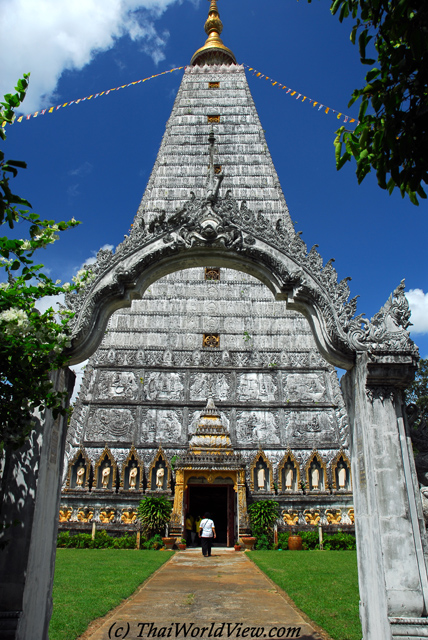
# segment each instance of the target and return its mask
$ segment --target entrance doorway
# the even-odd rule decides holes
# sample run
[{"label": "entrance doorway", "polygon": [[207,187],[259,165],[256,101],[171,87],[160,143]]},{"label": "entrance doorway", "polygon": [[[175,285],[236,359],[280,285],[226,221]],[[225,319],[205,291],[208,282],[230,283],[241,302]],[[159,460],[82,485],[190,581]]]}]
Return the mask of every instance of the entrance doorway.
[{"label": "entrance doorway", "polygon": [[235,511],[235,505],[236,495],[231,485],[188,485],[187,510],[195,517],[199,515],[203,517],[204,513],[208,511],[215,525],[216,535],[216,544],[231,546],[234,544]]}]

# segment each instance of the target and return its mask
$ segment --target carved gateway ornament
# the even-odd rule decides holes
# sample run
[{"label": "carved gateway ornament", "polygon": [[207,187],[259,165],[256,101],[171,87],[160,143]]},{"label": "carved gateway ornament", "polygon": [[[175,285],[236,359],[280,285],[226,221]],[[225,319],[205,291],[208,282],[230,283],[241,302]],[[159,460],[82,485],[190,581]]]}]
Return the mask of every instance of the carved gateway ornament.
[{"label": "carved gateway ornament", "polygon": [[[321,351],[337,364],[351,368],[355,351],[369,351],[376,354],[403,353],[414,356],[417,351],[406,330],[409,324],[409,309],[402,281],[383,307],[370,321],[361,314],[354,318],[357,298],[349,299],[348,277],[339,282],[331,260],[324,266],[315,246],[309,251],[299,234],[290,234],[279,219],[274,227],[261,211],[256,214],[248,209],[244,201],[239,203],[228,190],[223,198],[211,194],[199,198],[191,191],[191,197],[178,212],[168,216],[163,210],[146,227],[143,219],[114,253],[103,249],[98,253],[96,263],[89,267],[93,274],[85,288],[66,295],[67,306],[75,312],[70,354],[72,362],[80,360],[96,348],[103,333],[100,324],[105,327],[110,315],[119,305],[129,306],[133,298],[138,298],[150,283],[169,272],[183,267],[189,259],[202,264],[208,255],[219,264],[246,271],[262,280],[276,295],[277,299],[287,299],[287,308],[299,310],[308,318]],[[96,336],[94,329],[98,325]]]},{"label": "carved gateway ornament", "polygon": [[417,350],[407,331],[410,313],[402,281],[381,310],[369,321],[361,314],[355,317],[357,297],[350,299],[349,277],[338,282],[332,258],[325,266],[315,244],[309,252],[299,233],[290,232],[281,218],[272,223],[262,210],[256,213],[250,210],[244,200],[239,203],[228,189],[223,198],[218,194],[225,175],[214,175],[214,134],[212,130],[208,138],[210,162],[209,176],[204,191],[199,198],[190,190],[190,198],[174,213],[148,212],[150,221],[147,225],[143,218],[137,218],[131,232],[113,253],[101,249],[82,290],[66,293],[66,304],[75,313],[72,330],[71,364],[91,354],[99,344],[109,317],[119,306],[130,306],[133,298],[138,298],[152,282],[169,273],[187,266],[206,263],[207,257],[218,265],[245,271],[263,281],[279,299],[287,300],[287,308],[301,312],[308,319],[321,352],[332,363],[348,369],[352,367],[356,351],[416,354]]}]

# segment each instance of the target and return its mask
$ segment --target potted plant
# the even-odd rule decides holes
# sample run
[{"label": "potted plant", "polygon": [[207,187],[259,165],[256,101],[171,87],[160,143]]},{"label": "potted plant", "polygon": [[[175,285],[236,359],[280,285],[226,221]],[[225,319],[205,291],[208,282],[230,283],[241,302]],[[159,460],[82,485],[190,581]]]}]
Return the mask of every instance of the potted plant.
[{"label": "potted plant", "polygon": [[177,545],[180,550],[185,550],[186,548],[186,540],[185,538],[181,538],[177,540]]},{"label": "potted plant", "polygon": [[253,549],[255,544],[257,540],[257,538],[250,535],[241,535],[240,539],[245,551]]},{"label": "potted plant", "polygon": [[174,545],[176,541],[175,537],[162,537],[162,541],[164,545],[167,550],[172,550]]},{"label": "potted plant", "polygon": [[237,551],[241,551],[242,547],[242,545],[237,542],[234,545],[234,550]]},{"label": "potted plant", "polygon": [[302,550],[302,539],[298,532],[292,530],[288,539],[288,549],[291,550]]}]

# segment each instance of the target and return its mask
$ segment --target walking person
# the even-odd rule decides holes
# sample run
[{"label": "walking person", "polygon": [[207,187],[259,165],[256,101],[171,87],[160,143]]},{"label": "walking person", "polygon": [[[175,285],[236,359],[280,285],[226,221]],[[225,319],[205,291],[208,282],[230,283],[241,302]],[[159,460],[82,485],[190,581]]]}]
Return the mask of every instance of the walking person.
[{"label": "walking person", "polygon": [[206,557],[211,556],[211,550],[213,541],[216,537],[215,526],[213,520],[211,520],[210,513],[206,512],[204,515],[204,517],[200,523],[199,535],[201,539],[202,547],[202,554]]},{"label": "walking person", "polygon": [[186,544],[189,548],[192,544],[192,532],[194,521],[194,520],[193,516],[189,513],[187,513],[186,516],[185,520],[186,540]]}]

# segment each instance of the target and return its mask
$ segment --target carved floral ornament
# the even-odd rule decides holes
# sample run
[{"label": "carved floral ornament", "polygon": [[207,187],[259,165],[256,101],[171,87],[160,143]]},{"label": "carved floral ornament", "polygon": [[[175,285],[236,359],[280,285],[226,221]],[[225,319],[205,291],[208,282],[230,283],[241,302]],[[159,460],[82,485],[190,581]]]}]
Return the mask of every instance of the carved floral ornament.
[{"label": "carved floral ornament", "polygon": [[308,318],[320,347],[333,364],[340,364],[348,369],[353,366],[355,352],[368,351],[373,354],[406,354],[416,358],[417,350],[408,333],[410,310],[404,291],[404,281],[398,286],[382,308],[370,321],[361,314],[356,316],[357,296],[349,300],[350,291],[347,277],[339,282],[331,260],[324,264],[315,244],[309,252],[299,233],[290,233],[281,219],[272,224],[262,211],[255,213],[249,210],[245,202],[238,203],[229,189],[223,197],[218,196],[219,184],[215,189],[214,182],[203,197],[198,197],[192,192],[189,200],[177,211],[171,215],[162,210],[146,225],[143,218],[137,218],[131,233],[117,248],[114,254],[108,250],[99,250],[95,264],[89,267],[93,275],[85,288],[76,293],[66,293],[66,304],[76,314],[73,320],[72,334],[71,363],[79,361],[95,350],[103,333],[100,329],[106,326],[109,317],[122,300],[122,306],[129,306],[152,281],[167,273],[181,268],[190,259],[203,263],[208,254],[211,262],[231,268],[238,267],[259,278],[281,299],[287,299],[287,308],[300,311]]}]

